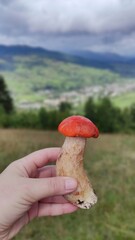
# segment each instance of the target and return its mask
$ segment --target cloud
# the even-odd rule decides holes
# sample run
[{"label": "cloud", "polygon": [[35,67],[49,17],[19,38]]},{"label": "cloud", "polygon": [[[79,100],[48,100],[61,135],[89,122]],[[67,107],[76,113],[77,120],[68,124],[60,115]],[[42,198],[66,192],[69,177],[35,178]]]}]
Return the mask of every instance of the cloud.
[{"label": "cloud", "polygon": [[[62,48],[66,47],[70,48],[75,47],[80,47],[98,49],[110,49],[112,47],[113,51],[121,51],[120,48],[129,41],[131,44],[135,31],[135,0],[96,0],[92,1],[88,0],[57,0],[53,1],[47,0],[30,1],[26,0],[0,0],[0,9],[1,13],[0,18],[0,43],[4,38],[7,42],[22,43],[28,43],[35,45],[47,46],[51,48],[55,45],[55,48]],[[130,45],[134,48],[133,44]],[[126,47],[126,48],[128,52],[128,47]]]},{"label": "cloud", "polygon": [[135,7],[135,1],[131,1],[123,0],[125,1],[115,0],[110,1],[106,0],[97,0],[93,1],[85,0],[57,0],[53,1],[47,0],[40,0],[31,2],[25,0],[15,1],[10,5],[11,13],[16,11],[16,16],[18,11],[18,18],[20,21],[20,15],[27,24],[31,32],[48,33],[74,33],[78,32],[95,33],[104,33],[113,31],[117,31],[126,32],[130,30],[134,29],[135,25],[135,13],[134,15]]}]

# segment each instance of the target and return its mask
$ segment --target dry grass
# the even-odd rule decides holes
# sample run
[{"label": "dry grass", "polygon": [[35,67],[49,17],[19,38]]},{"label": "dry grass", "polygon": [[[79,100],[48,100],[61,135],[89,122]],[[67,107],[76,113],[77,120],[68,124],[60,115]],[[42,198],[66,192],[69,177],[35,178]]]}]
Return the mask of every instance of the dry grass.
[{"label": "dry grass", "polygon": [[[14,239],[19,240],[35,240],[39,239],[41,240],[45,239],[50,240],[97,240],[126,240],[135,239],[135,226],[134,228],[135,220],[135,135],[102,135],[97,139],[88,139],[85,157],[85,166],[99,198],[98,203],[90,210],[80,210],[74,214],[51,218],[51,217],[35,220],[23,229],[23,231]],[[63,139],[57,132],[50,132],[23,130],[0,130],[0,170],[2,171],[10,162],[38,149],[55,146],[61,146]]]}]

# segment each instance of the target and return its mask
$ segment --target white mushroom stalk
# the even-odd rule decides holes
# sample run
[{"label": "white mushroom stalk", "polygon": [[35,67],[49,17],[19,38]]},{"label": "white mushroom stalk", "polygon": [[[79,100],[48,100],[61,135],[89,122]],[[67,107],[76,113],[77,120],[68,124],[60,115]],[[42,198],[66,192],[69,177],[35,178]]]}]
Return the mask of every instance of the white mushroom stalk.
[{"label": "white mushroom stalk", "polygon": [[[71,119],[71,124],[73,128],[73,130],[72,134],[70,131],[70,135],[71,135],[75,135],[74,130],[79,129],[80,134],[76,133],[76,135],[81,135],[81,137],[75,136],[77,137],[68,136],[66,137],[59,156],[56,163],[56,172],[58,176],[67,176],[75,178],[78,182],[78,184],[77,189],[73,192],[65,196],[66,199],[75,205],[80,208],[87,209],[88,209],[97,202],[97,197],[94,192],[91,184],[84,169],[83,165],[83,161],[84,153],[86,142],[86,137],[82,137],[82,133],[82,129],[84,130],[84,125],[85,127],[85,133],[86,131],[86,123],[90,123],[89,127],[91,127],[95,130],[93,131],[89,134],[96,137],[97,137],[98,133],[97,129],[93,123],[87,119],[89,121],[86,121],[86,118],[79,116],[73,116],[66,119],[62,122],[60,126],[63,132],[63,125],[65,129],[65,120],[69,127],[69,123]],[[80,119],[83,120],[83,125],[81,121],[81,130],[73,124],[73,121],[77,121],[79,118],[79,122],[77,122],[77,125],[80,124]],[[83,134],[85,135],[84,132],[83,130]],[[61,129],[58,130],[61,131]],[[66,130],[67,132],[67,127]]]}]

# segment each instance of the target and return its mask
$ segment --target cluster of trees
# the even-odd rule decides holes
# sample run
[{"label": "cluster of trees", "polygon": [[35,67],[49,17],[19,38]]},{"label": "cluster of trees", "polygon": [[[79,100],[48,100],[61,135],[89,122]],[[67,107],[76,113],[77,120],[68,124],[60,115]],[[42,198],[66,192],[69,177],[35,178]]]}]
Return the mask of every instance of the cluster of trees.
[{"label": "cluster of trees", "polygon": [[135,131],[135,104],[134,104],[127,108],[123,109],[123,110],[113,105],[110,99],[106,97],[105,98],[99,99],[99,100],[96,104],[91,97],[86,101],[84,112],[85,112],[85,116],[92,120],[98,127],[99,128],[101,132],[109,133],[118,132],[126,132]]},{"label": "cluster of trees", "polygon": [[[11,128],[21,128],[48,129],[53,129],[51,130],[57,129],[57,127],[62,120],[67,117],[74,114],[79,114],[72,111],[72,104],[65,102],[61,103],[58,110],[47,111],[44,107],[37,111],[16,111],[13,105],[13,102],[4,80],[3,77],[0,77],[0,127]],[[118,107],[114,106],[109,98],[105,97],[96,102],[90,97],[85,104],[84,109],[84,113],[83,115],[92,120],[97,126],[101,132],[109,133],[120,132],[126,132],[135,131],[135,104],[126,109],[122,110]]]},{"label": "cluster of trees", "polygon": [[61,106],[60,106],[59,110],[54,110],[48,111],[44,108],[38,109],[40,110],[22,111],[15,111],[15,110],[10,113],[7,114],[3,108],[1,106],[0,111],[0,127],[9,128],[25,128],[38,129],[53,130],[57,129],[58,126],[61,121],[65,118],[71,115],[71,113],[69,110],[65,110],[65,111],[60,110]]}]

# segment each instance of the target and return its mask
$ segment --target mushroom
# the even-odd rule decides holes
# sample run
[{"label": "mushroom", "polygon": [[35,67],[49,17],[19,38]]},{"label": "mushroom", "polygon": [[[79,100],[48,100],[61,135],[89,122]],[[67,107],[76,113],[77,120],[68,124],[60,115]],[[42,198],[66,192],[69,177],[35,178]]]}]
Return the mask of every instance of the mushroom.
[{"label": "mushroom", "polygon": [[97,138],[99,134],[99,132],[97,128],[92,121],[89,120],[89,119],[82,116],[77,115],[75,116],[71,116],[65,119],[59,124],[58,129],[59,132],[66,136],[65,140],[58,158],[56,162],[56,175],[59,176],[67,176],[75,178],[78,182],[78,184],[77,189],[73,192],[64,196],[68,201],[80,208],[84,209],[88,209],[97,202],[97,197],[94,191],[85,171],[83,167],[83,158],[86,142],[86,138],[88,138],[92,137]]}]

